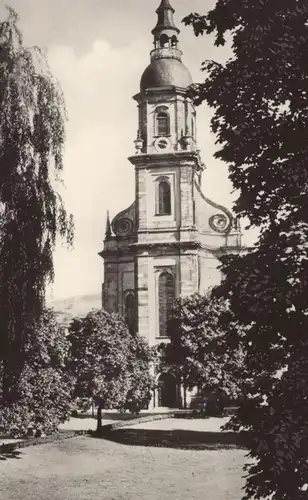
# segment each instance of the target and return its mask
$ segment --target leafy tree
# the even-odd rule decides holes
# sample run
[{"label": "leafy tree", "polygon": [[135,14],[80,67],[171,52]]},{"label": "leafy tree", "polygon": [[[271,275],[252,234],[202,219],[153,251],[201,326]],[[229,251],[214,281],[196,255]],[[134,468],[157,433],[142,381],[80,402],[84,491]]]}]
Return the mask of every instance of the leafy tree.
[{"label": "leafy tree", "polygon": [[121,316],[114,314],[110,314],[103,310],[89,312],[84,318],[75,318],[69,327],[70,355],[71,369],[76,378],[75,397],[94,399],[98,406],[97,418],[99,431],[101,424],[101,417],[102,409],[113,409],[130,408],[138,411],[139,407],[150,398],[150,376],[149,371],[150,351],[142,338],[130,334]]},{"label": "leafy tree", "polygon": [[25,346],[25,356],[23,368],[17,385],[18,395],[18,400],[8,403],[4,401],[0,407],[0,426],[7,434],[21,436],[25,434],[30,425],[48,434],[56,431],[60,423],[65,421],[69,417],[71,405],[74,381],[67,372],[68,350],[69,345],[65,336],[65,330],[57,321],[54,314],[51,310],[46,310],[42,316],[33,333],[33,338],[29,338]]},{"label": "leafy tree", "polygon": [[3,369],[3,399],[8,402],[16,402],[19,396],[18,388],[21,374],[24,368],[25,349],[44,308],[46,283],[53,278],[53,253],[58,233],[71,244],[73,231],[72,218],[67,216],[60,194],[55,189],[61,180],[62,164],[62,153],[65,136],[64,126],[66,117],[63,96],[49,69],[45,56],[38,47],[28,48],[24,46],[22,36],[17,26],[18,16],[14,10],[9,9],[8,19],[0,23],[0,38],[1,42],[0,61],[0,225],[0,358]]},{"label": "leafy tree", "polygon": [[250,380],[249,390],[233,425],[246,427],[250,434],[250,456],[255,460],[248,467],[245,498],[271,498],[275,500],[291,500],[307,498],[307,478],[308,392],[307,375],[308,249],[307,245],[308,223],[307,199],[308,187],[307,153],[308,95],[307,91],[308,75],[308,1],[236,0],[217,0],[215,7],[207,15],[191,14],[184,22],[193,26],[196,34],[214,34],[216,46],[231,43],[233,56],[223,64],[211,61],[203,63],[207,76],[205,82],[193,89],[197,105],[205,101],[215,110],[212,122],[212,131],[216,134],[218,150],[215,156],[228,164],[230,178],[238,195],[234,209],[237,215],[248,219],[249,226],[258,228],[261,236],[255,247],[239,255],[223,259],[224,280],[217,294],[228,299],[234,316],[247,329],[244,343]]},{"label": "leafy tree", "polygon": [[143,338],[138,336],[133,336],[133,341],[130,345],[129,374],[130,376],[130,387],[127,393],[123,408],[130,410],[131,413],[138,414],[141,409],[147,408],[151,398],[153,387],[153,380],[150,374],[149,368],[151,363],[154,361],[154,353]]},{"label": "leafy tree", "polygon": [[213,299],[210,293],[204,296],[198,294],[176,300],[168,326],[168,332],[171,342],[162,346],[162,364],[177,375],[179,382],[189,389],[198,388],[200,393],[215,396],[220,400],[235,399],[242,393],[244,364],[245,358],[241,343],[240,328],[233,319],[227,303],[222,299]]}]

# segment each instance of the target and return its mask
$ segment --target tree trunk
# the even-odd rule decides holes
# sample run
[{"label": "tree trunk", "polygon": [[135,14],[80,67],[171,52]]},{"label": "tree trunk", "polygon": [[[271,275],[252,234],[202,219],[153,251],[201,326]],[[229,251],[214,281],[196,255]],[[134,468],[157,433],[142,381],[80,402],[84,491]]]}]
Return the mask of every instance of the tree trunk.
[{"label": "tree trunk", "polygon": [[100,405],[98,405],[97,412],[97,433],[100,433],[102,428],[102,422],[101,424],[102,416],[102,409]]}]

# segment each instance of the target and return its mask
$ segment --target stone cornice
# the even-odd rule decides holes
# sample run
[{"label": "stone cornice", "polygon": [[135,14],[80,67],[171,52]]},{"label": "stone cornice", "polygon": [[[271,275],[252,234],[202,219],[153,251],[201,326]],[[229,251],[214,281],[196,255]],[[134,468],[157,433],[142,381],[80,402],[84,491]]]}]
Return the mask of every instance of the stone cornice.
[{"label": "stone cornice", "polygon": [[174,222],[174,226],[158,227],[149,227],[145,229],[138,229],[138,234],[145,234],[166,233],[172,233],[172,234],[176,232],[180,234],[181,233],[187,233],[192,232],[197,233],[197,229],[196,226],[182,226],[178,227]]},{"label": "stone cornice", "polygon": [[190,88],[185,88],[173,86],[161,86],[154,88],[154,87],[138,93],[133,96],[133,99],[139,103],[149,98],[157,96],[161,98],[162,95],[175,95],[173,94],[181,95],[185,97],[187,97],[190,93]]},{"label": "stone cornice", "polygon": [[204,250],[215,255],[219,254],[221,255],[235,252],[239,253],[243,250],[241,246],[237,245],[224,246],[214,247],[202,244],[200,241],[180,241],[166,242],[160,241],[154,242],[138,242],[130,244],[129,247],[121,248],[105,249],[98,253],[99,256],[103,258],[110,257],[118,258],[123,256],[134,257],[139,250],[155,250],[159,249],[182,250]]},{"label": "stone cornice", "polygon": [[201,161],[200,156],[198,152],[184,151],[174,151],[174,152],[158,154],[158,153],[151,154],[143,153],[136,155],[131,156],[127,159],[137,168],[148,168],[155,164],[155,168],[170,166],[173,164],[178,167],[182,166],[179,162],[183,163],[184,160],[186,162],[183,166],[192,165],[196,165],[198,168],[198,170],[204,170],[204,167]]},{"label": "stone cornice", "polygon": [[237,245],[229,246],[212,247],[205,245],[201,245],[202,250],[205,250],[214,254],[215,255],[219,254],[222,255],[226,255],[230,253],[240,253],[241,249],[241,247]]},{"label": "stone cornice", "polygon": [[99,256],[104,259],[111,256],[117,258],[124,256],[129,256],[134,257],[135,254],[135,250],[127,247],[125,248],[119,249],[121,248],[105,249],[98,253]]},{"label": "stone cornice", "polygon": [[201,243],[198,241],[182,241],[166,242],[160,241],[158,242],[138,242],[131,245],[130,246],[135,248],[139,250],[140,249],[154,249],[163,247],[165,248],[188,249],[197,249],[201,248]]},{"label": "stone cornice", "polygon": [[202,230],[197,229],[198,234],[199,234],[203,236],[209,236],[212,238],[227,238],[229,239],[233,237],[237,237],[242,236],[242,233],[235,230],[232,230],[226,234],[225,232],[215,232],[212,230]]}]

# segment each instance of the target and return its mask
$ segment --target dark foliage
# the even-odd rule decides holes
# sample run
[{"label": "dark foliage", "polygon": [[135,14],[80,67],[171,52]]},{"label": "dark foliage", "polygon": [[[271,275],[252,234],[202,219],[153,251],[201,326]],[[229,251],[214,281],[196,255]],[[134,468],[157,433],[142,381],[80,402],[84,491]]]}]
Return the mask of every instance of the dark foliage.
[{"label": "dark foliage", "polygon": [[241,337],[244,333],[233,319],[227,303],[222,299],[213,299],[209,292],[205,297],[197,294],[176,300],[168,326],[168,332],[170,339],[170,343],[161,345],[162,358],[161,360],[164,370],[168,369],[175,373],[180,383],[190,390],[197,387],[208,407],[218,399],[224,401],[235,399],[241,394],[245,359],[244,351],[241,344]]},{"label": "dark foliage", "polygon": [[206,79],[203,84],[194,88],[196,104],[206,101],[215,111],[212,121],[212,131],[216,134],[218,150],[215,156],[228,164],[231,182],[239,194],[234,208],[237,215],[248,218],[250,226],[260,228],[260,238],[255,248],[240,255],[223,259],[224,280],[216,295],[229,300],[231,309],[238,321],[247,329],[245,344],[250,381],[243,405],[234,421],[234,426],[244,426],[251,434],[250,454],[255,463],[247,467],[246,498],[266,498],[271,495],[272,500],[294,500],[307,498],[307,462],[308,364],[307,360],[308,266],[308,212],[307,208],[308,180],[307,160],[308,152],[307,130],[308,120],[308,0],[297,1],[249,0],[217,0],[215,7],[205,16],[194,14],[187,17],[184,22],[193,26],[196,34],[215,34],[215,45],[222,45],[230,39],[234,55],[224,65],[209,61],[204,64]]},{"label": "dark foliage", "polygon": [[37,324],[32,338],[29,338],[25,346],[25,357],[21,374],[16,388],[18,392],[18,399],[14,401],[4,401],[0,407],[0,426],[6,434],[18,437],[25,434],[30,426],[47,434],[57,431],[59,424],[69,417],[73,393],[74,381],[67,371],[66,367],[68,360],[68,343],[66,339],[64,329],[57,321],[52,311],[46,310]]}]

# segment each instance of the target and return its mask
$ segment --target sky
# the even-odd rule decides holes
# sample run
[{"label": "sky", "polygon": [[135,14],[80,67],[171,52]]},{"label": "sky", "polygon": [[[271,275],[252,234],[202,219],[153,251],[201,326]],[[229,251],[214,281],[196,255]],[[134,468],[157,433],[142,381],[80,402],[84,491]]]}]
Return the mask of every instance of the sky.
[{"label": "sky", "polygon": [[[55,299],[100,293],[103,279],[103,261],[97,254],[103,247],[107,208],[112,217],[131,204],[134,199],[134,170],[127,157],[134,154],[134,142],[137,131],[137,106],[131,97],[138,92],[141,75],[150,61],[149,55],[153,42],[151,31],[156,24],[157,16],[155,11],[161,0],[5,0],[0,0],[0,21],[6,17],[5,3],[14,8],[20,16],[19,25],[23,33],[26,46],[37,45],[46,50],[52,71],[62,87],[68,112],[67,135],[64,156],[64,180],[66,188],[64,195],[67,208],[74,216],[76,230],[74,248],[69,250],[59,244],[55,254],[55,280],[48,297]],[[222,61],[230,56],[230,48],[214,48],[212,36],[195,37],[191,28],[180,22],[190,12],[206,13],[214,4],[216,0],[171,0],[175,13],[176,25],[182,30],[179,37],[184,63],[191,72],[195,83],[205,80],[201,70],[201,64],[206,58]],[[203,190],[208,197],[232,209],[233,198],[226,165],[212,158],[216,150],[214,135],[210,131],[210,119],[212,111],[204,104],[197,109],[198,140],[202,156],[207,168],[203,176]],[[249,244],[249,237],[245,235],[243,242]]]}]

